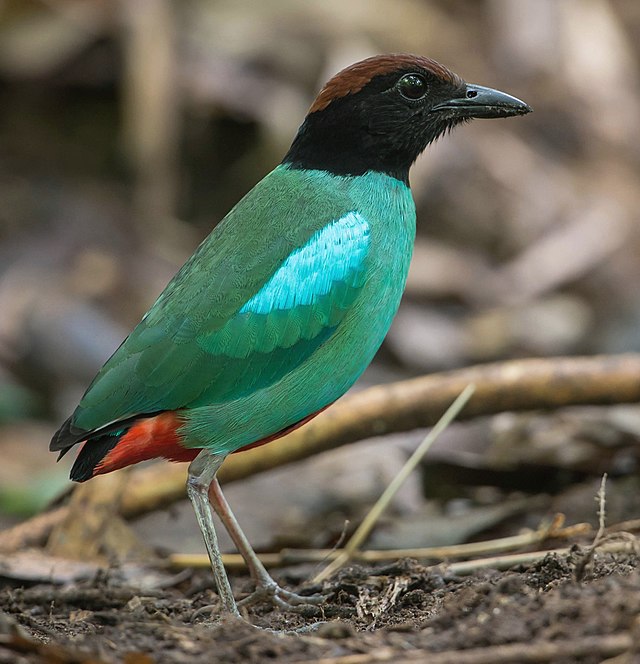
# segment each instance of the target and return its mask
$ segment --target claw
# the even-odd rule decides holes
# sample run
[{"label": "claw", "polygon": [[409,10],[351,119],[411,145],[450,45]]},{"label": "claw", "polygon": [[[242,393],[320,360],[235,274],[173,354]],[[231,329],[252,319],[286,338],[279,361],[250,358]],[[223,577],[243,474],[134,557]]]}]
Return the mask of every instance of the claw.
[{"label": "claw", "polygon": [[310,605],[317,606],[323,603],[329,596],[328,594],[324,595],[325,594],[318,593],[311,595],[301,595],[279,587],[278,595],[288,603],[295,606],[298,605]]},{"label": "claw", "polygon": [[190,622],[194,623],[196,619],[206,614],[220,614],[220,604],[213,604],[201,607],[193,612],[190,617]]}]

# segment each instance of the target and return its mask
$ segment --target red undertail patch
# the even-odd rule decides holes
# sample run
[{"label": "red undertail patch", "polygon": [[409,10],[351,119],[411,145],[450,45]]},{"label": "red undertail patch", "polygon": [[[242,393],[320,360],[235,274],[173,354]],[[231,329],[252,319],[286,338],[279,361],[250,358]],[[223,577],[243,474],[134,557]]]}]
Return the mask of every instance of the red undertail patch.
[{"label": "red undertail patch", "polygon": [[[133,424],[96,466],[93,472],[93,476],[110,472],[150,459],[161,458],[176,462],[190,462],[197,456],[201,448],[186,448],[181,445],[178,430],[183,422],[176,412],[165,412],[155,416],[141,419]],[[262,439],[233,451],[240,452],[266,444],[282,437],[305,424],[322,412],[326,407],[296,423]]]},{"label": "red undertail patch", "polygon": [[199,454],[199,449],[189,449],[182,446],[177,430],[183,423],[175,412],[165,412],[156,416],[138,420],[122,437],[118,442],[105,456],[95,468],[93,475],[104,474],[143,461],[159,457],[178,462],[192,461]]}]

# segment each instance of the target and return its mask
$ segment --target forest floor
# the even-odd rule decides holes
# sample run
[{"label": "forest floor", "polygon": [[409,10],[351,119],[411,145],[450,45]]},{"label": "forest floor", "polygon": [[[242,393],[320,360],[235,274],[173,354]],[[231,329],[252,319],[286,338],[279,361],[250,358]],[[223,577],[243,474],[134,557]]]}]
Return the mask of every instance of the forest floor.
[{"label": "forest floor", "polygon": [[[299,614],[260,605],[250,608],[246,621],[235,619],[218,619],[200,608],[217,603],[210,575],[206,570],[174,572],[140,568],[133,574],[124,567],[115,567],[74,584],[35,583],[18,586],[0,574],[0,663],[15,664],[39,663],[76,664],[123,662],[130,664],[277,662],[315,662],[325,664],[359,664],[365,662],[416,662],[468,664],[515,662],[640,662],[640,588],[639,557],[634,553],[596,553],[585,567],[586,547],[573,547],[567,555],[551,553],[534,564],[501,571],[485,569],[460,577],[445,567],[426,567],[410,559],[382,566],[351,565],[321,587],[327,598],[320,607],[308,606]],[[320,590],[304,586],[303,580],[314,571],[307,565],[278,570],[275,576],[289,588],[299,588],[302,593]],[[232,580],[237,597],[250,589],[248,578],[235,575]]]}]

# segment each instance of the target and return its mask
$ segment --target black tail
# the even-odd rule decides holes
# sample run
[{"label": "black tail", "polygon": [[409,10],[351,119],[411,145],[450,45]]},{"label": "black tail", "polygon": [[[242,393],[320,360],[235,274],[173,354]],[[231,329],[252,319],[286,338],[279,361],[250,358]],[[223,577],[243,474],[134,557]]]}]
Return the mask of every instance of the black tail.
[{"label": "black tail", "polygon": [[133,423],[143,417],[148,417],[152,415],[140,415],[108,425],[96,431],[86,431],[74,425],[71,417],[67,419],[53,437],[49,446],[50,451],[59,451],[58,461],[74,446],[80,442],[87,441],[87,444],[83,445],[71,470],[70,479],[79,482],[83,482],[91,478],[97,465],[116,444],[122,436],[129,430]]},{"label": "black tail", "polygon": [[83,445],[74,463],[70,472],[70,479],[77,482],[83,482],[92,478],[96,467],[108,453],[108,452],[114,448],[119,441],[122,435],[128,431],[129,427],[127,426],[118,430],[91,436],[87,439],[87,443]]}]

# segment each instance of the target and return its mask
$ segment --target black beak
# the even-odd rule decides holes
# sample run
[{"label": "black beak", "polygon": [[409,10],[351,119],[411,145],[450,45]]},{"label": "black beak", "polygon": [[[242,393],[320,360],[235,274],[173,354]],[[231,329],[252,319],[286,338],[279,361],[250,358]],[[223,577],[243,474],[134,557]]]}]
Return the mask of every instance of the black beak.
[{"label": "black beak", "polygon": [[528,104],[512,96],[497,90],[473,84],[466,84],[463,96],[450,99],[433,106],[432,111],[447,111],[459,118],[496,118],[527,114],[533,110]]}]

